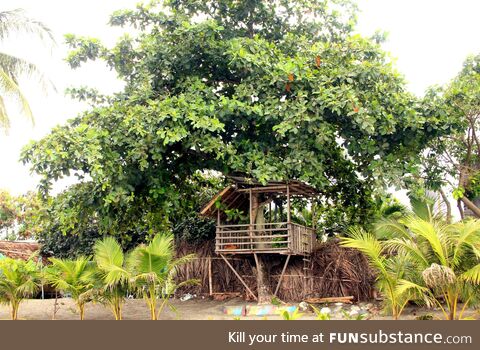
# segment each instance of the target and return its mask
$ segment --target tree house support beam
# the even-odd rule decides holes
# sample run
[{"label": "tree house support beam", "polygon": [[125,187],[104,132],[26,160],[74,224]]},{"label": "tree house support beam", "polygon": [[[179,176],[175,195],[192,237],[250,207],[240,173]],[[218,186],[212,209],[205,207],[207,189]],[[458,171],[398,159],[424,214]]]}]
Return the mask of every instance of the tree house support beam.
[{"label": "tree house support beam", "polygon": [[277,296],[277,294],[280,288],[281,284],[283,278],[287,267],[290,259],[291,255],[287,255],[287,257],[284,265],[275,290],[274,295],[275,296]]},{"label": "tree house support beam", "polygon": [[246,289],[252,296],[255,300],[258,300],[257,297],[251,290],[240,275],[235,269],[229,262],[222,253],[220,255],[227,265],[233,272],[243,285]]}]

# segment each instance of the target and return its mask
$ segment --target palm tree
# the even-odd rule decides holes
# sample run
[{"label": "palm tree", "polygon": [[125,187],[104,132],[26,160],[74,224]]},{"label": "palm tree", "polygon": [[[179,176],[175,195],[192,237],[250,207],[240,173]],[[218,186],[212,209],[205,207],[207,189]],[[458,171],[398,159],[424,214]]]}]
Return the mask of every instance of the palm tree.
[{"label": "palm tree", "polygon": [[[127,261],[127,266],[132,276],[132,281],[137,290],[142,293],[145,300],[150,311],[151,320],[157,320],[163,309],[168,303],[169,297],[181,286],[188,284],[196,283],[196,280],[189,280],[176,284],[174,280],[177,267],[191,260],[194,255],[189,255],[176,259],[174,257],[173,236],[170,234],[157,234],[148,245],[141,245],[136,247],[129,255]],[[163,299],[159,309],[157,299]]]},{"label": "palm tree", "polygon": [[125,266],[125,259],[124,254],[120,245],[113,237],[108,237],[100,241],[97,241],[94,247],[94,259],[97,265],[99,281],[101,282],[100,291],[100,300],[107,304],[111,309],[116,320],[122,320],[122,309],[125,299],[130,275]]},{"label": "palm tree", "polygon": [[[435,304],[442,310],[445,318],[449,320],[460,319],[468,306],[474,304],[479,296],[480,274],[480,220],[472,220],[450,224],[432,217],[427,220],[413,215],[400,219],[397,223],[389,222],[384,222],[381,230],[390,231],[391,239],[384,241],[378,240],[370,233],[354,234],[350,237],[342,239],[342,244],[347,247],[356,248],[364,252],[374,267],[379,273],[379,287],[389,302],[399,305],[392,309],[393,316],[397,318],[402,309],[402,304],[410,300],[423,301],[430,305]],[[391,275],[388,266],[393,262],[402,267],[398,270],[398,274]],[[463,308],[458,312],[458,304],[462,300],[464,304]]]},{"label": "palm tree", "polygon": [[11,308],[11,320],[17,320],[19,307],[21,303],[24,299],[32,296],[39,288],[39,278],[37,266],[32,259],[26,261],[9,258],[5,258],[0,259],[0,303],[10,304]]},{"label": "palm tree", "polygon": [[[435,220],[425,220],[419,217],[411,216],[401,221],[404,228],[396,231],[399,236],[386,242],[386,246],[389,251],[401,254],[405,254],[416,268],[417,274],[415,280],[411,278],[404,287],[405,290],[427,291],[430,297],[442,310],[446,319],[452,320],[461,318],[466,308],[477,301],[480,282],[480,220],[469,220],[452,224],[448,224],[443,221]],[[459,313],[457,309],[459,301],[463,301],[464,305]],[[439,301],[439,294],[445,302],[445,308]]]},{"label": "palm tree", "polygon": [[417,290],[404,291],[400,289],[401,284],[405,277],[406,272],[409,270],[409,263],[404,255],[400,255],[390,256],[386,254],[385,242],[377,239],[374,234],[368,232],[360,228],[355,227],[350,230],[349,237],[341,237],[341,243],[343,246],[360,250],[367,258],[371,266],[377,273],[376,286],[385,298],[385,309],[392,314],[394,319],[398,319],[407,303],[415,296],[411,294]]},{"label": "palm tree", "polygon": [[[0,128],[8,129],[10,122],[9,116],[6,107],[5,102],[8,98],[18,103],[24,115],[33,122],[33,116],[28,102],[19,85],[19,77],[24,75],[38,79],[39,82],[45,89],[46,85],[46,80],[41,72],[36,65],[22,58],[0,51]],[[33,35],[46,42],[54,42],[53,36],[50,30],[42,23],[26,16],[23,10],[18,9],[9,11],[0,11],[0,42],[8,38],[13,34],[22,34]]]},{"label": "palm tree", "polygon": [[440,222],[446,218],[443,211],[441,209],[440,201],[432,194],[425,194],[422,199],[410,195],[409,198],[411,208],[409,209],[402,204],[393,202],[393,204],[384,206],[382,205],[380,209],[380,218],[375,221],[374,228],[374,232],[378,239],[389,239],[397,236],[397,225],[400,229],[404,227],[400,220],[410,217],[417,217],[427,221],[435,221]]},{"label": "palm tree", "polygon": [[70,294],[78,309],[80,320],[84,319],[86,303],[92,299],[93,295],[93,290],[95,279],[95,270],[93,262],[85,257],[80,257],[74,260],[50,258],[51,264],[45,271],[45,279],[54,287],[59,290]]}]

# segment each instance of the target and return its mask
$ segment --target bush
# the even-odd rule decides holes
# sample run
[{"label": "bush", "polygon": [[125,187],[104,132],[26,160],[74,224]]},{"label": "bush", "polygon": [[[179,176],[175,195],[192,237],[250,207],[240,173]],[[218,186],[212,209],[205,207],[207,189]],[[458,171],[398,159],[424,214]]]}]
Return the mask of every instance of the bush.
[{"label": "bush", "polygon": [[215,223],[213,220],[205,218],[201,218],[196,215],[192,215],[180,221],[173,229],[173,233],[177,242],[182,241],[192,244],[196,244],[215,239]]}]

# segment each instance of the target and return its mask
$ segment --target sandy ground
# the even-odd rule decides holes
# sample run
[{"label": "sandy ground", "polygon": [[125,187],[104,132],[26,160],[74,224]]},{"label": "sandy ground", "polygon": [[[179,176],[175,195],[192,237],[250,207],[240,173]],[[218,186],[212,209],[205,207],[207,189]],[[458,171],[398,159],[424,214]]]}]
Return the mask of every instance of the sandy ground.
[{"label": "sandy ground", "polygon": [[[172,320],[178,319],[183,320],[195,320],[232,319],[235,317],[223,314],[222,307],[226,305],[240,305],[249,304],[242,300],[233,300],[221,302],[209,300],[191,300],[183,302],[179,300],[173,300],[172,303],[176,309],[176,313],[166,307],[162,313],[159,319]],[[55,299],[40,300],[36,299],[31,299],[23,302],[20,307],[19,314],[19,319],[30,320],[49,320],[53,319]],[[140,299],[126,301],[123,312],[123,318],[126,320],[148,320],[150,316],[144,300]],[[68,298],[58,299],[58,309],[55,316],[56,320],[73,320],[78,319],[78,314],[72,300]],[[112,320],[114,319],[109,309],[101,304],[97,303],[88,303],[85,312],[85,319],[90,320]],[[0,305],[0,320],[10,319],[9,310],[7,305]],[[254,319],[263,319],[258,317],[247,317]],[[280,318],[277,316],[272,316],[271,319]]]},{"label": "sandy ground", "polygon": [[[223,313],[223,306],[255,305],[255,303],[249,303],[239,299],[234,299],[220,302],[218,301],[196,299],[187,301],[173,300],[172,303],[175,307],[177,311],[165,309],[160,318],[167,320],[233,320],[235,317]],[[25,301],[20,305],[19,318],[25,320],[53,320],[54,306],[55,300],[51,299],[43,300],[34,299]],[[124,309],[123,314],[124,320],[143,320],[149,319],[149,312],[145,304],[144,300],[139,299],[135,300],[127,300]],[[74,304],[71,299],[65,298],[63,299],[58,299],[58,309],[55,315],[55,319],[60,320],[74,320],[79,318]],[[111,320],[113,317],[109,309],[102,305],[97,303],[90,303],[86,305],[85,318],[88,320]],[[436,318],[442,318],[439,310],[429,310],[418,308],[407,308],[402,315],[401,319],[414,319],[418,316],[427,314],[432,315]],[[374,306],[372,313],[368,315],[370,319],[392,319],[382,315],[377,306]],[[0,320],[4,320],[9,319],[9,309],[7,305],[0,305]],[[303,313],[302,320],[315,319],[315,315],[309,312]],[[467,310],[466,315],[471,316],[478,319],[479,313],[474,310]],[[253,320],[266,319],[263,317],[248,316],[239,318]],[[265,317],[270,320],[281,319],[277,314]]]}]

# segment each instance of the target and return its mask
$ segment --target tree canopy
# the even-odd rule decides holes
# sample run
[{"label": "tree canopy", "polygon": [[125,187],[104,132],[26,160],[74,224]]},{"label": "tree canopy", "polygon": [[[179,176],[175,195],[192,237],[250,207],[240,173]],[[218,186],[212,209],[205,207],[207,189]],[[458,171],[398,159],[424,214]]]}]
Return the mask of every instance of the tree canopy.
[{"label": "tree canopy", "polygon": [[19,196],[14,196],[5,190],[0,190],[0,239],[6,239],[32,238],[36,236],[41,230],[38,224],[38,217],[43,209],[37,193],[33,192],[27,192],[26,194]]},{"label": "tree canopy", "polygon": [[[437,87],[431,88],[426,95],[423,102],[425,114],[445,118],[445,126],[450,131],[434,139],[427,145],[423,161],[424,169],[423,173],[426,186],[435,190],[446,187],[453,191],[454,197],[463,203],[475,216],[480,217],[480,204],[477,200],[480,195],[480,55],[471,56],[466,59],[460,72],[451,82],[444,87]],[[463,206],[458,205],[463,217]]]},{"label": "tree canopy", "polygon": [[395,183],[417,163],[419,151],[437,132],[440,120],[435,114],[427,117],[419,113],[416,98],[406,91],[403,77],[396,71],[388,54],[381,49],[378,37],[366,38],[354,33],[356,7],[348,0],[273,1],[216,1],[172,0],[140,5],[136,9],[119,11],[110,16],[111,25],[137,28],[138,36],[124,35],[113,48],[107,48],[97,39],[66,35],[72,50],[67,60],[74,69],[88,60],[103,60],[126,83],[123,90],[111,96],[104,96],[89,88],[70,89],[71,94],[92,104],[90,109],[24,149],[21,157],[42,178],[40,188],[45,195],[55,180],[70,175],[76,175],[81,181],[62,196],[69,201],[64,212],[74,218],[73,225],[83,217],[94,218],[109,233],[124,233],[140,226],[149,229],[164,227],[185,203],[185,198],[195,198],[196,191],[190,180],[201,172],[241,173],[261,181],[298,179],[309,183],[322,193],[321,203],[339,209],[352,220],[363,220],[371,207],[373,192]]}]

